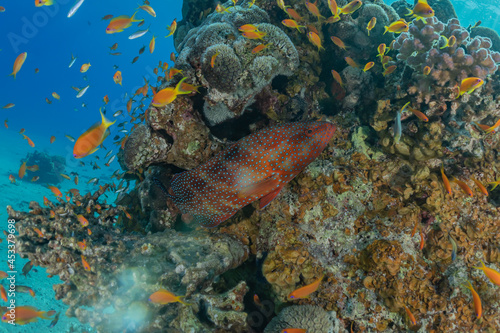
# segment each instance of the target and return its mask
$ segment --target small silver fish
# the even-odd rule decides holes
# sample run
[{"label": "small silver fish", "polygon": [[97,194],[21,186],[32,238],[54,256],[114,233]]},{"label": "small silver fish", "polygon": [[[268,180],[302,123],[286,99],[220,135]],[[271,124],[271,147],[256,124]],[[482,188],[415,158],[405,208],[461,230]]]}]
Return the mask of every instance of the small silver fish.
[{"label": "small silver fish", "polygon": [[75,139],[73,137],[69,135],[65,135],[66,139],[67,137],[69,141],[70,139],[71,142],[75,142]]},{"label": "small silver fish", "polygon": [[83,4],[84,0],[78,0],[72,7],[68,13],[67,16],[69,18],[73,16],[82,4]]},{"label": "small silver fish", "polygon": [[83,96],[86,92],[90,86],[91,85],[89,85],[85,87],[81,89],[80,89],[76,97],[79,98]]},{"label": "small silver fish", "polygon": [[69,68],[71,68],[75,62],[77,58],[78,57],[74,57],[72,53],[71,60],[69,66]]},{"label": "small silver fish", "polygon": [[402,135],[402,131],[401,116],[402,112],[406,109],[407,105],[409,105],[410,102],[406,103],[401,110],[397,112],[395,120],[394,129],[394,140],[395,144],[398,144],[400,141]]},{"label": "small silver fish", "polygon": [[116,156],[117,155],[113,155],[108,161],[106,164],[108,165],[112,163]]},{"label": "small silver fish", "polygon": [[114,151],[111,150],[109,151],[108,152],[105,156],[105,158],[109,157],[112,153]]},{"label": "small silver fish", "polygon": [[123,114],[123,110],[119,110],[117,111],[112,115],[115,117],[117,117]]},{"label": "small silver fish", "polygon": [[457,246],[456,242],[452,236],[450,235],[452,234],[448,234],[450,242],[451,242],[452,246],[452,260],[453,262],[456,258],[457,254]]},{"label": "small silver fish", "polygon": [[129,39],[135,39],[141,37],[146,34],[149,30],[149,28],[145,30],[140,30],[132,34],[127,38]]}]

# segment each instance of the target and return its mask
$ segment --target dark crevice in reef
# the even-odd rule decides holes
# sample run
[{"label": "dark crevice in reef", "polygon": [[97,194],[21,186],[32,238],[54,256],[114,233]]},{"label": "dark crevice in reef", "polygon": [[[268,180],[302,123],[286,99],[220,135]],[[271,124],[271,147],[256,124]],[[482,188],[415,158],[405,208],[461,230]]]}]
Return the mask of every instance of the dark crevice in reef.
[{"label": "dark crevice in reef", "polygon": [[260,110],[255,110],[250,108],[246,109],[242,116],[238,118],[232,119],[225,122],[219,125],[214,126],[210,128],[211,134],[220,139],[226,139],[232,141],[237,141],[242,138],[252,133],[250,125],[258,122],[266,118],[260,113]]}]

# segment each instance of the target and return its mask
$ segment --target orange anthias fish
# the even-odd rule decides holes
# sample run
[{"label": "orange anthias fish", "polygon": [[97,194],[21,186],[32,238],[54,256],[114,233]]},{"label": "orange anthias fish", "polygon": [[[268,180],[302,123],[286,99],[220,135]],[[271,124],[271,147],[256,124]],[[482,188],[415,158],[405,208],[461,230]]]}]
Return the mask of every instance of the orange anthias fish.
[{"label": "orange anthias fish", "polygon": [[499,272],[494,269],[486,267],[483,261],[481,259],[482,267],[472,267],[483,271],[484,273],[492,283],[498,286],[500,286],[500,272]]},{"label": "orange anthias fish", "polygon": [[485,125],[484,124],[485,128],[481,127],[484,126],[477,123],[475,124],[477,125],[485,131],[485,133],[489,133],[497,131],[496,130],[500,125],[500,118],[494,125],[490,127],[490,126]]},{"label": "orange anthias fish", "polygon": [[404,308],[412,324],[412,325],[416,325],[417,323],[416,319],[412,313],[406,305],[403,305]]},{"label": "orange anthias fish", "polygon": [[[252,48],[252,53],[255,54],[260,52],[265,49],[271,45],[273,44],[271,43],[267,43],[269,44],[260,44],[253,49]],[[184,88],[183,90],[185,90]]]},{"label": "orange anthias fish", "polygon": [[363,71],[365,72],[372,68],[373,67],[375,63],[373,62],[368,62],[364,67]]},{"label": "orange anthias fish", "polygon": [[428,118],[425,114],[420,111],[413,108],[412,107],[408,107],[408,111],[409,110],[416,116],[421,120],[425,122],[428,122],[429,119]]},{"label": "orange anthias fish", "polygon": [[168,31],[169,29],[169,34],[166,36],[164,37],[166,38],[174,34],[176,30],[177,26],[177,23],[175,18],[170,26],[167,26]]},{"label": "orange anthias fish", "polygon": [[444,171],[444,166],[442,163],[441,168],[441,174],[444,186],[448,194],[452,195],[451,185],[448,178],[445,174]]},{"label": "orange anthias fish", "polygon": [[35,6],[38,7],[45,6],[49,6],[53,5],[53,0],[35,0]]},{"label": "orange anthias fish", "polygon": [[476,291],[474,289],[470,281],[466,281],[468,282],[468,285],[463,285],[463,286],[471,291],[473,297],[473,301],[476,314],[476,316],[478,319],[482,317],[482,306],[480,298]]},{"label": "orange anthias fish", "polygon": [[388,26],[385,26],[385,29],[384,34],[388,32],[399,33],[406,32],[409,30],[409,26],[407,22],[403,19],[401,19],[392,23]]},{"label": "orange anthias fish", "polygon": [[73,156],[78,159],[89,155],[95,152],[109,134],[109,127],[115,123],[116,121],[111,122],[105,118],[105,117],[100,110],[102,121],[94,125],[90,128],[77,139],[73,151]]},{"label": "orange anthias fish", "polygon": [[177,87],[168,87],[161,90],[154,94],[151,104],[156,107],[162,107],[173,102],[179,94],[188,94],[192,91],[185,91],[181,89],[183,81],[187,79],[186,77],[182,78],[176,86]]},{"label": "orange anthias fish", "polygon": [[307,331],[306,329],[296,328],[286,328],[282,330],[281,333],[306,333]]},{"label": "orange anthias fish", "polygon": [[291,19],[286,19],[282,21],[282,24],[286,26],[287,27],[291,28],[295,28],[300,32],[301,32],[300,28],[305,28],[305,26],[298,25],[298,24],[295,20]]},{"label": "orange anthias fish", "polygon": [[311,13],[319,19],[326,19],[320,13],[318,8],[317,5],[318,0],[314,3],[312,3],[307,0],[305,2],[305,4],[306,6],[310,13]]},{"label": "orange anthias fish", "polygon": [[242,33],[242,36],[248,39],[264,39],[262,38],[268,34],[266,32],[254,31],[246,31]]},{"label": "orange anthias fish", "polygon": [[82,254],[81,257],[83,267],[86,271],[90,271],[91,269],[91,268],[85,257]]},{"label": "orange anthias fish", "polygon": [[482,86],[484,82],[482,79],[475,77],[471,77],[463,80],[462,81],[459,88],[459,95],[455,98],[459,98],[462,95],[466,93],[470,94],[476,89]]},{"label": "orange anthias fish", "polygon": [[81,73],[83,73],[87,72],[91,65],[90,63],[84,63],[86,64],[82,64],[80,70]]},{"label": "orange anthias fish", "polygon": [[56,197],[62,197],[62,193],[57,187],[53,186],[48,186],[48,187],[53,193]]},{"label": "orange anthias fish", "polygon": [[464,193],[470,197],[473,197],[473,193],[469,186],[464,182],[460,180],[459,180],[455,177],[453,177],[454,182],[458,184]]},{"label": "orange anthias fish", "polygon": [[50,144],[53,144],[51,143],[55,142],[56,137],[55,136],[51,136],[50,140]]},{"label": "orange anthias fish", "polygon": [[368,36],[370,36],[370,32],[375,26],[377,21],[376,17],[372,17],[372,18],[368,23],[366,28],[368,32]]},{"label": "orange anthias fish", "polygon": [[342,79],[339,73],[336,71],[332,69],[331,72],[333,77],[338,84],[339,82],[339,84],[343,89],[344,85]]},{"label": "orange anthias fish", "polygon": [[28,142],[28,143],[31,147],[35,147],[35,145],[33,141],[27,136],[23,134],[22,133],[24,140],[25,138]]},{"label": "orange anthias fish", "polygon": [[[20,70],[24,63],[27,57],[27,52],[26,52],[19,54],[16,59],[13,66],[13,71],[10,75],[14,76],[14,80],[15,79],[17,74]],[[13,104],[12,105],[13,107]]]},{"label": "orange anthias fish", "polygon": [[472,181],[473,180],[476,185],[485,196],[489,196],[489,194],[486,188],[480,181],[475,178],[471,177]]},{"label": "orange anthias fish", "polygon": [[359,66],[353,59],[349,57],[346,57],[344,58],[348,65],[355,68],[359,68]]},{"label": "orange anthias fish", "polygon": [[88,220],[82,215],[81,214],[77,215],[77,220],[81,223],[82,227],[85,227],[89,225],[89,224]]},{"label": "orange anthias fish", "polygon": [[133,17],[130,17],[126,15],[119,16],[112,19],[111,20],[106,29],[106,33],[109,34],[121,32],[125,29],[131,26],[133,22],[138,22],[142,20],[139,20],[135,19],[135,16],[137,12],[136,12],[131,16]]},{"label": "orange anthias fish", "polygon": [[362,6],[362,1],[358,0],[354,0],[352,1],[340,9],[340,13],[345,14],[351,14],[353,13]]},{"label": "orange anthias fish", "polygon": [[315,45],[318,49],[319,50],[323,49],[324,51],[324,47],[322,47],[322,44],[321,39],[318,34],[312,31],[310,31],[307,35],[307,36],[311,43]]},{"label": "orange anthias fish", "polygon": [[171,182],[171,186],[167,191],[156,178],[155,182],[183,213],[191,216],[204,227],[215,227],[231,217],[241,208],[252,202],[260,199],[260,208],[264,208],[279,194],[283,187],[302,171],[305,167],[315,160],[327,145],[334,133],[336,128],[333,124],[326,122],[293,122],[263,129],[243,138],[202,165],[191,170],[175,175]]},{"label": "orange anthias fish", "polygon": [[18,173],[20,179],[22,179],[24,177],[26,170],[26,161],[24,161],[21,166]]},{"label": "orange anthias fish", "polygon": [[121,71],[118,71],[114,74],[113,79],[116,85],[117,84],[122,85],[122,75]]},{"label": "orange anthias fish", "polygon": [[3,301],[6,302],[8,301],[7,294],[5,289],[3,285],[0,284],[0,295]]},{"label": "orange anthias fish", "polygon": [[328,6],[334,18],[339,16],[340,12],[336,0],[328,0]]},{"label": "orange anthias fish", "polygon": [[343,41],[339,38],[335,36],[331,36],[331,40],[332,40],[334,44],[343,49],[346,50],[347,47]]},{"label": "orange anthias fish", "polygon": [[418,0],[417,4],[414,6],[413,10],[408,9],[408,14],[405,15],[408,16],[412,15],[411,16],[416,18],[416,20],[422,20],[425,24],[426,22],[425,18],[429,18],[434,16],[435,15],[434,11],[429,5],[426,0]]},{"label": "orange anthias fish", "polygon": [[288,297],[289,300],[296,299],[305,298],[316,291],[318,288],[324,276],[321,276],[321,277],[312,283],[310,284],[297,289],[289,294]]},{"label": "orange anthias fish", "polygon": [[15,316],[8,311],[2,315],[2,322],[6,323],[14,319],[15,325],[24,325],[29,323],[36,322],[38,318],[45,319],[53,319],[49,318],[56,312],[51,311],[45,312],[47,311],[40,311],[36,308],[31,306],[16,306]]},{"label": "orange anthias fish", "polygon": [[184,296],[176,296],[172,293],[164,289],[160,289],[160,290],[150,295],[149,299],[152,303],[161,304],[166,304],[171,303],[178,302],[185,305],[192,305],[190,304],[185,302],[180,299],[186,297]]},{"label": "orange anthias fish", "polygon": [[151,54],[154,52],[155,46],[155,38],[157,37],[153,36],[149,44],[149,50]]}]

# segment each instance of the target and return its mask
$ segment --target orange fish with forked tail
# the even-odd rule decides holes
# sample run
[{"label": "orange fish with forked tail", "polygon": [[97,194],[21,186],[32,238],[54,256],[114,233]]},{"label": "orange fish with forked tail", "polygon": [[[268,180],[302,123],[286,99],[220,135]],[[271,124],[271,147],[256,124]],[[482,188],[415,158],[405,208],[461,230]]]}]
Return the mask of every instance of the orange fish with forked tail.
[{"label": "orange fish with forked tail", "polygon": [[324,276],[321,276],[321,277],[312,283],[310,284],[297,289],[288,295],[288,299],[293,300],[293,299],[306,298],[311,294],[317,290]]},{"label": "orange fish with forked tail", "polygon": [[179,81],[175,88],[173,87],[168,87],[161,90],[154,94],[151,104],[156,107],[162,107],[173,102],[179,94],[188,94],[192,91],[186,91],[182,90],[182,84],[187,78],[185,77]]},{"label": "orange fish with forked tail", "polygon": [[142,20],[139,20],[135,19],[135,16],[137,12],[136,12],[131,16],[133,17],[130,17],[126,15],[119,16],[111,20],[106,29],[106,33],[109,34],[120,32],[121,32],[125,29],[131,26],[133,22],[138,22]]},{"label": "orange fish with forked tail", "polygon": [[85,132],[76,140],[75,145],[73,151],[73,156],[78,159],[89,155],[95,152],[109,134],[109,130],[108,128],[116,122],[116,120],[112,122],[106,119],[102,112],[100,111],[102,122],[94,125]]},{"label": "orange fish with forked tail", "polygon": [[16,306],[15,311],[15,316],[9,311],[3,314],[1,319],[5,324],[13,319],[16,325],[24,325],[29,323],[36,322],[38,318],[45,319],[53,319],[49,318],[56,312],[54,311],[40,311],[36,308],[31,306]]},{"label": "orange fish with forked tail", "polygon": [[14,76],[14,80],[15,79],[17,74],[21,68],[25,61],[27,57],[27,52],[26,52],[19,54],[15,61],[13,67],[13,71],[10,75]]},{"label": "orange fish with forked tail", "polygon": [[160,289],[160,290],[150,295],[149,300],[153,303],[162,304],[166,304],[176,302],[178,302],[185,305],[192,305],[184,302],[180,299],[186,297],[184,296],[176,296],[172,293],[164,289]]}]

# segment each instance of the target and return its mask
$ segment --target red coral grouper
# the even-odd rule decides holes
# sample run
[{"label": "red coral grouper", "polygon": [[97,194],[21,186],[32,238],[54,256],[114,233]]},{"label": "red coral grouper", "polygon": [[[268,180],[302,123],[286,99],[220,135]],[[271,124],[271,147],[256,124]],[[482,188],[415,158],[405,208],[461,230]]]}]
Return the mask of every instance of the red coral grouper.
[{"label": "red coral grouper", "polygon": [[260,198],[260,208],[264,207],[277,196],[284,186],[296,176],[320,154],[329,142],[334,133],[336,128],[333,124],[326,122],[294,122],[266,128],[243,138],[202,165],[194,169],[175,175],[172,180],[168,193],[158,180],[153,179],[182,212],[190,215],[204,227],[215,227],[235,214],[239,209]]}]

